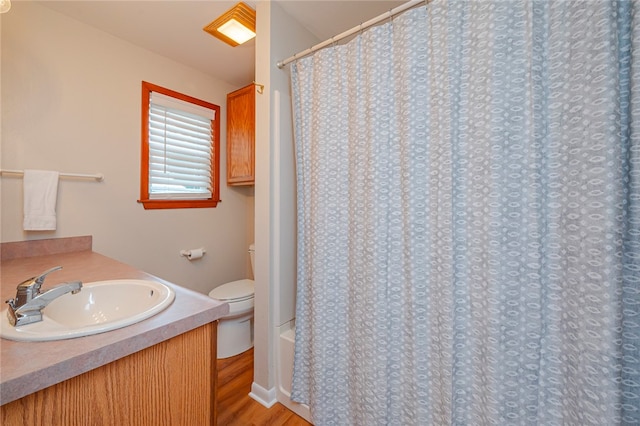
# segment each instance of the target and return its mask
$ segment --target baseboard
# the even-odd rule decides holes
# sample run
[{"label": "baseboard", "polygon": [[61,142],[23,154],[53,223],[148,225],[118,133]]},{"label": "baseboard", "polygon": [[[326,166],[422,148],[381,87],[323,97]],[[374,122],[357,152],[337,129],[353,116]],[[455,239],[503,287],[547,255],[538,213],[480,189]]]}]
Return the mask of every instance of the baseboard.
[{"label": "baseboard", "polygon": [[277,402],[276,393],[276,389],[275,387],[268,390],[253,382],[252,385],[251,391],[249,394],[250,397],[258,402],[267,408],[271,407]]}]

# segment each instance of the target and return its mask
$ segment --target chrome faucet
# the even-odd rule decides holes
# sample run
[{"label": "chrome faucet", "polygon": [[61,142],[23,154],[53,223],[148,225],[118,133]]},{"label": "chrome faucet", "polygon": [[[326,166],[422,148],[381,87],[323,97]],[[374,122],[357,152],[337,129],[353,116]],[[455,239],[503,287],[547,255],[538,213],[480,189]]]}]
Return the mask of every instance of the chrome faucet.
[{"label": "chrome faucet", "polygon": [[17,292],[16,297],[5,301],[9,306],[7,314],[10,324],[15,327],[42,321],[42,310],[53,300],[65,294],[70,292],[74,294],[78,293],[82,287],[82,283],[78,281],[62,283],[42,293],[40,291],[42,285],[47,275],[52,272],[62,269],[63,267],[57,266],[24,281],[17,286]]}]

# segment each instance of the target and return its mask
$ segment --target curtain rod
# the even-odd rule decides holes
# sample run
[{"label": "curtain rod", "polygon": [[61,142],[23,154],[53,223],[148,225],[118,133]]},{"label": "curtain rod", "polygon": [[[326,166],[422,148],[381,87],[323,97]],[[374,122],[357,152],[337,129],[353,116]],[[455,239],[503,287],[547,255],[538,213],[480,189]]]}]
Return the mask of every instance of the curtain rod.
[{"label": "curtain rod", "polygon": [[286,65],[295,60],[303,57],[356,33],[375,25],[380,22],[390,18],[422,3],[427,4],[430,0],[410,0],[410,1],[390,10],[383,14],[331,38],[313,46],[288,58],[276,63],[277,67],[281,69]]},{"label": "curtain rod", "polygon": [[[104,181],[104,176],[101,174],[87,174],[65,173],[59,173],[59,177],[80,178],[94,179],[99,182]],[[5,174],[10,174],[14,175],[23,176],[25,171],[21,170],[18,170],[0,169],[0,175]]]}]

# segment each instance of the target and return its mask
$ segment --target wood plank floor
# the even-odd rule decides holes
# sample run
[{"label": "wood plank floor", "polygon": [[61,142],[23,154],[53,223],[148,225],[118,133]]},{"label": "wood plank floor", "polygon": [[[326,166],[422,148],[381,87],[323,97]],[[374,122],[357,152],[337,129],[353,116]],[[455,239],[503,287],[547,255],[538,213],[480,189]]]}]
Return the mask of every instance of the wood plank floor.
[{"label": "wood plank floor", "polygon": [[217,392],[217,408],[218,426],[311,426],[311,424],[286,408],[282,404],[278,403],[268,409],[248,396],[253,380],[253,349],[250,350],[234,357],[217,360],[218,379]]}]

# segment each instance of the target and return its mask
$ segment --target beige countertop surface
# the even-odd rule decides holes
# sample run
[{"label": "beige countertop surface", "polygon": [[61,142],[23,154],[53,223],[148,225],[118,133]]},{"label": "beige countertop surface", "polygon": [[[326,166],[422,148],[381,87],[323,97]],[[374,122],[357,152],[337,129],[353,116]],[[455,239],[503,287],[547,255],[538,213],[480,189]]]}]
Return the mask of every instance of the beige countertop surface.
[{"label": "beige countertop surface", "polygon": [[[0,405],[4,404],[86,372],[216,320],[228,312],[228,304],[219,302],[199,293],[165,281],[90,250],[3,260],[0,266],[0,293],[2,302],[15,296],[17,284],[54,266],[63,266],[62,270],[50,274],[42,287],[45,290],[61,282],[79,280],[86,282],[125,278],[155,280],[171,286],[175,292],[175,299],[169,307],[155,316],[127,327],[86,337],[46,342],[17,342],[0,338]],[[4,311],[5,307],[3,302],[0,311]]]}]

